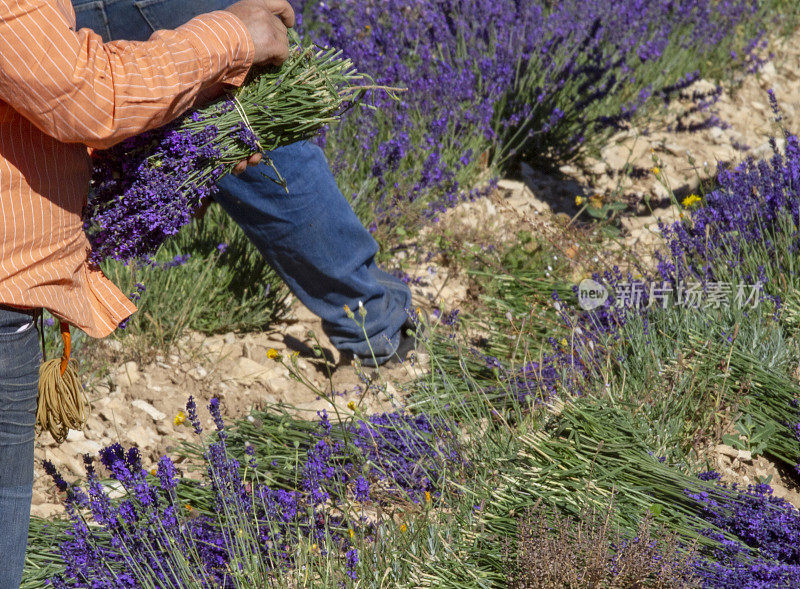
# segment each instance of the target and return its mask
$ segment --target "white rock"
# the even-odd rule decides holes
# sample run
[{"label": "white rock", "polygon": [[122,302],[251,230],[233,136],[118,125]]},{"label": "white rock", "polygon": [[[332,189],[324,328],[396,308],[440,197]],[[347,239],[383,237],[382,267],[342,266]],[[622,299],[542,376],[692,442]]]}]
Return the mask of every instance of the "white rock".
[{"label": "white rock", "polygon": [[186,373],[191,377],[196,380],[201,380],[205,379],[208,375],[208,371],[201,365],[197,365]]},{"label": "white rock", "polygon": [[44,503],[39,505],[32,505],[30,512],[31,516],[49,519],[56,515],[65,511],[63,506],[56,504]]},{"label": "white rock", "polygon": [[379,394],[379,401],[388,401],[398,398],[398,392],[395,386],[391,382],[387,382],[385,386],[385,390]]},{"label": "white rock", "polygon": [[208,338],[203,342],[202,346],[208,350],[212,354],[219,354],[222,349],[224,345],[223,340],[215,338]]},{"label": "white rock", "polygon": [[232,380],[240,384],[248,386],[253,384],[258,381],[263,380],[268,380],[270,371],[267,367],[247,357],[242,357],[237,360],[235,365],[228,376]]},{"label": "white rock", "polygon": [[659,182],[655,182],[652,186],[652,191],[659,199],[668,200],[670,196],[669,192],[665,186]]},{"label": "white rock", "polygon": [[139,372],[139,368],[137,363],[133,361],[129,361],[122,365],[117,371],[115,381],[118,386],[131,386],[140,380],[141,376]]},{"label": "white rock", "polygon": [[709,129],[708,133],[711,139],[714,143],[719,144],[726,142],[726,137],[723,131],[720,127],[715,126]]},{"label": "white rock", "polygon": [[157,434],[152,428],[140,425],[137,425],[126,432],[127,438],[141,450],[148,450],[156,446],[157,439]]},{"label": "white rock", "polygon": [[593,174],[598,176],[606,174],[608,171],[608,166],[605,162],[597,160],[592,160],[591,162],[587,162],[589,172]]},{"label": "white rock", "polygon": [[116,404],[104,407],[99,410],[98,414],[101,418],[110,423],[116,423],[117,425],[124,426],[126,422],[120,408]]},{"label": "white rock", "polygon": [[85,469],[77,454],[71,451],[66,451],[60,447],[48,449],[45,458],[49,459],[53,462],[57,469],[67,468],[73,474],[80,477],[86,476]]},{"label": "white rock", "polygon": [[737,457],[739,460],[748,462],[752,461],[752,456],[751,451],[747,450],[738,450]]},{"label": "white rock", "polygon": [[677,156],[685,156],[687,151],[678,144],[669,142],[665,142],[663,145],[664,150],[672,155]]},{"label": "white rock", "polygon": [[86,439],[84,432],[80,430],[69,430],[66,439],[67,442],[75,442],[87,440]]},{"label": "white rock", "polygon": [[559,171],[563,174],[568,175],[575,175],[579,172],[578,171],[574,166],[570,165],[564,165],[559,167]]},{"label": "white rock", "polygon": [[166,418],[166,414],[162,412],[146,401],[142,399],[137,399],[132,401],[131,405],[143,411],[149,415],[154,421],[161,421]]},{"label": "white rock", "polygon": [[109,498],[114,499],[124,497],[127,493],[124,487],[121,482],[112,480],[110,480],[103,483],[103,485]]},{"label": "white rock", "polygon": [[266,385],[270,393],[284,401],[294,404],[308,398],[311,393],[306,387],[287,377],[277,377],[269,380]]},{"label": "white rock", "polygon": [[299,323],[289,326],[286,331],[286,334],[297,339],[305,342],[308,330],[308,326]]},{"label": "white rock", "polygon": [[116,339],[108,338],[104,340],[105,347],[114,352],[119,353],[123,351],[123,346],[122,342]]},{"label": "white rock", "polygon": [[99,453],[102,448],[101,444],[94,440],[87,439],[70,444],[71,450],[82,455],[84,454],[88,454],[95,456]]},{"label": "white rock", "polygon": [[340,397],[336,397],[335,401],[336,409],[333,406],[327,399],[322,398],[308,402],[296,404],[295,409],[300,417],[311,418],[318,412],[326,410],[329,418],[333,419],[337,410],[340,415],[347,416],[354,414],[347,406],[348,401]]},{"label": "white rock", "polygon": [[767,62],[761,67],[758,74],[766,80],[772,80],[776,78],[778,74],[773,62]]},{"label": "white rock", "polygon": [[699,79],[690,86],[687,90],[691,93],[709,94],[716,91],[717,85],[708,80],[703,79]]},{"label": "white rock", "polygon": [[235,334],[232,332],[228,332],[223,336],[223,340],[226,344],[231,345],[235,344],[237,341]]},{"label": "white rock", "polygon": [[733,458],[737,458],[739,454],[739,450],[736,449],[728,445],[724,444],[720,444],[716,446],[716,453]]}]

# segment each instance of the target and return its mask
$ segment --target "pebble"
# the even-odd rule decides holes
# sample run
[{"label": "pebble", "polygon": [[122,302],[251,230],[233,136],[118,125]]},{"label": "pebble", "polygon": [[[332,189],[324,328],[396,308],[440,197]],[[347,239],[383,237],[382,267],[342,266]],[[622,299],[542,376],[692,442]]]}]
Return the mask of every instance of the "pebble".
[{"label": "pebble", "polygon": [[208,371],[201,365],[197,365],[187,372],[189,376],[196,380],[201,380],[205,379],[208,375]]},{"label": "pebble", "polygon": [[235,365],[227,376],[236,383],[248,386],[253,384],[258,381],[266,381],[270,372],[268,368],[252,359],[247,357],[242,357],[237,360]]},{"label": "pebble", "polygon": [[137,363],[133,361],[129,361],[122,365],[117,371],[115,375],[115,383],[119,386],[131,386],[140,380],[141,376],[139,372],[139,368]]},{"label": "pebble", "polygon": [[132,400],[131,405],[143,411],[149,415],[154,421],[161,421],[166,418],[166,414],[162,412],[155,407],[151,404],[144,400],[140,399],[137,399],[133,401]]},{"label": "pebble", "polygon": [[718,444],[715,449],[717,453],[732,458],[738,458],[739,454],[739,450],[728,445],[724,444]]},{"label": "pebble", "polygon": [[138,425],[133,428],[129,429],[126,433],[127,438],[141,450],[149,449],[151,447],[155,446],[157,442],[156,433],[152,428],[141,425]]},{"label": "pebble", "polygon": [[32,505],[30,512],[31,516],[47,519],[51,518],[59,514],[64,513],[64,509],[62,505],[56,504],[45,503],[38,505]]}]

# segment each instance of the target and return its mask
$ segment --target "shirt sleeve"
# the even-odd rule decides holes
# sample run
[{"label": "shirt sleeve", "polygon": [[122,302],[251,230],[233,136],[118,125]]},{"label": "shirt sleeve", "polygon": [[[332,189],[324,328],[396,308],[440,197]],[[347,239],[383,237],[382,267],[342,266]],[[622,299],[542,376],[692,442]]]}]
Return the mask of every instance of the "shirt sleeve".
[{"label": "shirt sleeve", "polygon": [[231,13],[220,11],[200,15],[177,29],[158,31],[146,42],[118,41],[106,43],[90,29],[74,30],[54,0],[0,0],[0,98],[45,133],[63,142],[82,143],[94,148],[106,148],[128,137],[167,123],[186,110],[202,89],[217,83],[241,85],[253,59],[253,43],[243,23]]}]

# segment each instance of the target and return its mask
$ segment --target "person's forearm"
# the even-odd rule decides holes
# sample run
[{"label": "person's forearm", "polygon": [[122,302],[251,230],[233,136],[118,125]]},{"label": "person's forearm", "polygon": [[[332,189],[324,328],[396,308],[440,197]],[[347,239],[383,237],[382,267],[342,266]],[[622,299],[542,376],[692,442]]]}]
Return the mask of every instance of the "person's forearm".
[{"label": "person's forearm", "polygon": [[240,84],[253,60],[253,44],[243,23],[229,12],[216,12],[197,17],[175,31],[160,31],[143,43],[120,41],[104,44],[98,35],[86,29],[74,32],[53,0],[0,0],[0,97],[45,133],[65,142],[78,142],[102,149],[128,137],[165,124],[186,110],[205,87],[222,82]]}]

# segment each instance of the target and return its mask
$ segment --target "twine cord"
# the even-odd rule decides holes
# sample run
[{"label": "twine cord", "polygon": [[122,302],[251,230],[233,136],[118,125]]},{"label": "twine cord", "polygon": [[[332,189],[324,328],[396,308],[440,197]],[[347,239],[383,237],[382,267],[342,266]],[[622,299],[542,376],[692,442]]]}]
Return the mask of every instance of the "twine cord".
[{"label": "twine cord", "polygon": [[231,94],[236,109],[238,113],[241,117],[244,123],[248,129],[253,135],[258,146],[260,151],[264,152],[265,151],[262,145],[258,136],[251,124],[245,110],[243,106],[237,98],[236,94]]},{"label": "twine cord", "polygon": [[[88,416],[88,402],[74,363],[70,362],[71,348],[71,337],[69,324],[61,321],[59,325],[64,348],[61,358],[55,358],[42,363],[39,373],[38,400],[36,420],[39,427],[50,432],[54,440],[59,444],[65,440],[70,429],[82,430]],[[43,328],[42,337],[44,345]]]}]

